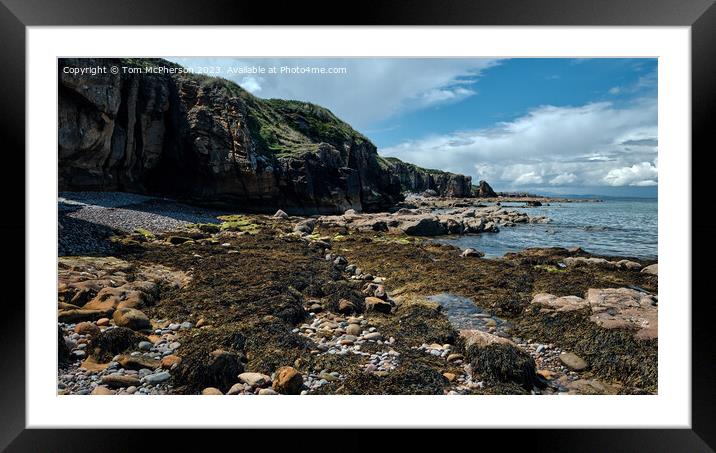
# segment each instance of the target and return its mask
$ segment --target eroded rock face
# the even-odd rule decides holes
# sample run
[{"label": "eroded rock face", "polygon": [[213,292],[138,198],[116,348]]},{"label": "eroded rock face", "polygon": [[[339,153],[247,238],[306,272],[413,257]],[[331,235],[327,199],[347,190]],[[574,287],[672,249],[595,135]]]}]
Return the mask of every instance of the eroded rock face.
[{"label": "eroded rock face", "polygon": [[[63,68],[131,64],[117,59],[60,59],[59,100],[59,190],[120,190],[144,193],[156,193],[262,211],[280,206],[289,213],[334,213],[352,209],[367,211],[384,209],[401,200],[399,179],[380,165],[375,146],[325,109],[305,103],[257,99],[237,86],[215,80],[205,81],[184,75],[150,74],[109,74],[97,76],[65,74]],[[459,195],[461,189],[448,180],[446,190]],[[154,64],[172,66],[169,62],[154,60]]]},{"label": "eroded rock face", "polygon": [[397,176],[404,191],[420,193],[428,193],[432,196],[451,197],[468,197],[472,196],[472,190],[471,177],[459,174],[425,169],[421,168],[409,163],[403,162],[396,158],[387,158],[386,160],[390,166],[390,172]]}]

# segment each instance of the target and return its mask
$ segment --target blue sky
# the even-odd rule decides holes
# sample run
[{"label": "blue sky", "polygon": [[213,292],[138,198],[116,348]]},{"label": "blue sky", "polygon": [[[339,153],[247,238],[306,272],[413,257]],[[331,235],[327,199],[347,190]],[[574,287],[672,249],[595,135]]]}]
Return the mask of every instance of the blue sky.
[{"label": "blue sky", "polygon": [[[319,59],[169,58],[188,67],[215,66],[221,68],[222,76],[233,80],[259,97],[303,100],[325,106],[371,139],[381,155],[397,157],[422,166],[469,174],[476,181],[484,178],[497,190],[516,190],[543,193],[657,196],[657,59]],[[342,74],[245,74],[246,68],[297,67],[346,68]]]}]

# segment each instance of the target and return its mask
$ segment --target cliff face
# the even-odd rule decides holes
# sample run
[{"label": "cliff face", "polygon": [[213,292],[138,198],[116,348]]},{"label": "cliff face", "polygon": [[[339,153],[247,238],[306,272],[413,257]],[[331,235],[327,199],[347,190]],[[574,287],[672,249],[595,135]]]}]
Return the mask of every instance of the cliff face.
[{"label": "cliff face", "polygon": [[[385,170],[373,144],[324,108],[301,102],[257,99],[229,81],[186,74],[118,74],[78,75],[65,73],[64,67],[74,68],[143,65],[147,63],[108,59],[59,59],[59,190],[117,190],[159,194],[261,211],[280,209],[299,214],[318,213],[341,213],[347,209],[374,211],[385,209],[402,199],[399,177]],[[151,60],[152,65],[176,66],[165,61]]]},{"label": "cliff face", "polygon": [[435,190],[439,196],[448,197],[468,197],[472,196],[472,190],[471,177],[437,170],[428,170],[409,163],[404,162],[396,158],[390,158],[384,159],[391,173],[397,176],[403,189],[412,192],[422,192],[428,190]]}]

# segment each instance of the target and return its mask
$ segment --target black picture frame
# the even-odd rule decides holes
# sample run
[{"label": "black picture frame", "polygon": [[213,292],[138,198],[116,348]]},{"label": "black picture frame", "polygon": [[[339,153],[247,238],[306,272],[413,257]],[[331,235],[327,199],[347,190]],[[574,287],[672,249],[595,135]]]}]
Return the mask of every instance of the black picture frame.
[{"label": "black picture frame", "polygon": [[[25,290],[25,244],[16,238],[34,239],[25,235],[25,62],[26,26],[142,25],[452,25],[691,26],[692,102],[692,150],[678,150],[687,158],[699,157],[700,165],[692,165],[692,207],[701,205],[694,201],[708,193],[710,165],[702,165],[712,133],[716,101],[716,7],[711,0],[509,0],[485,2],[466,0],[365,0],[354,5],[318,0],[308,2],[225,0],[203,1],[141,0],[0,0],[0,115],[4,176],[0,178],[6,211],[0,218],[0,241],[6,254],[4,278],[6,287],[5,302],[0,309],[0,346],[3,369],[0,373],[0,447],[12,451],[126,451],[138,448],[149,450],[180,433],[159,434],[124,430],[51,430],[25,429]],[[521,430],[513,434],[495,433],[501,439],[509,438],[509,447],[520,439],[532,450],[569,451],[712,451],[716,448],[716,360],[712,300],[696,296],[704,293],[715,265],[698,263],[692,253],[692,301],[678,301],[685,304],[692,302],[692,429],[602,430]],[[709,257],[714,248],[712,239],[716,224],[706,216],[692,220],[692,242],[699,236],[698,256]],[[269,434],[272,449],[301,444],[298,435],[274,436]],[[452,437],[470,442],[471,434],[460,436],[441,436],[446,451]],[[434,435],[426,429],[410,433],[415,440]],[[207,441],[205,434],[192,433],[181,437]],[[48,348],[48,359],[53,360],[54,350]]]}]

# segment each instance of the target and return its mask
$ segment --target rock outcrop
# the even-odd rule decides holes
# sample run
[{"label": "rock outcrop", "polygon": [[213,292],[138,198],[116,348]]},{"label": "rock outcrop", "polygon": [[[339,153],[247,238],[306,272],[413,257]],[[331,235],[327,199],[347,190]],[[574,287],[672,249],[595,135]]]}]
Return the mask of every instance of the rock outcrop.
[{"label": "rock outcrop", "polygon": [[420,193],[428,191],[434,191],[438,196],[445,197],[468,197],[472,196],[472,190],[471,177],[460,174],[451,173],[438,170],[425,169],[393,157],[384,158],[384,164],[390,173],[396,176],[400,182],[401,187],[404,191]]},{"label": "rock outcrop", "polygon": [[[326,109],[305,102],[258,99],[228,80],[190,74],[177,65],[160,59],[129,60],[109,59],[59,59],[59,190],[115,190],[156,194],[259,211],[276,210],[277,206],[292,214],[323,213],[341,213],[348,209],[375,211],[387,208],[402,199],[399,177],[386,170],[372,143]],[[81,74],[72,68],[112,67],[120,67],[119,73]],[[124,69],[150,67],[156,70],[127,73]]]},{"label": "rock outcrop", "polygon": [[474,189],[474,196],[484,198],[495,197],[499,196],[497,194],[487,182],[483,180],[480,180],[478,185]]}]

